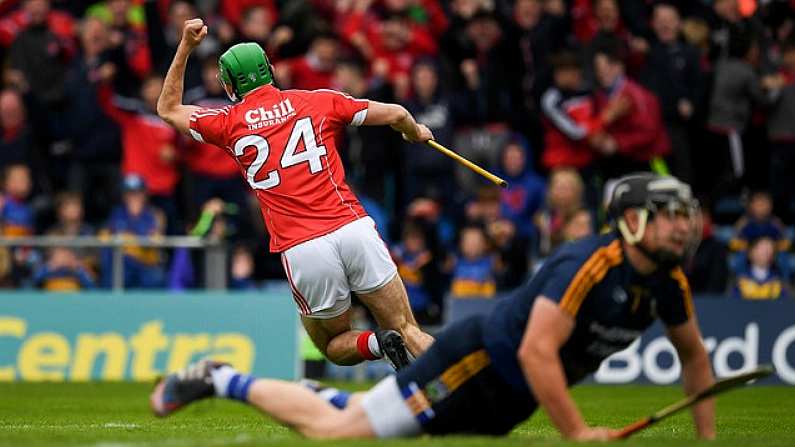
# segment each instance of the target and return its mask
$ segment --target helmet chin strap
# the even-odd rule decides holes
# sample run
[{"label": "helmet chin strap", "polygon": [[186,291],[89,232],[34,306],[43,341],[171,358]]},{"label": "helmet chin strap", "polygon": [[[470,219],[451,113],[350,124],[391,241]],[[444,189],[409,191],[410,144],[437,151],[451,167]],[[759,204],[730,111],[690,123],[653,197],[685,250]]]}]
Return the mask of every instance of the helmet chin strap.
[{"label": "helmet chin strap", "polygon": [[638,230],[634,233],[631,232],[624,218],[618,218],[618,227],[625,241],[631,245],[635,246],[645,257],[656,264],[659,269],[666,270],[671,269],[681,264],[681,258],[665,251],[652,252],[642,245],[640,243],[644,235],[649,218],[649,210],[645,209],[638,209],[639,221]]},{"label": "helmet chin strap", "polygon": [[649,211],[646,209],[638,209],[639,220],[638,221],[638,229],[634,234],[630,231],[628,225],[623,217],[617,219],[619,231],[620,231],[625,241],[632,245],[636,245],[644,236],[649,215]]}]

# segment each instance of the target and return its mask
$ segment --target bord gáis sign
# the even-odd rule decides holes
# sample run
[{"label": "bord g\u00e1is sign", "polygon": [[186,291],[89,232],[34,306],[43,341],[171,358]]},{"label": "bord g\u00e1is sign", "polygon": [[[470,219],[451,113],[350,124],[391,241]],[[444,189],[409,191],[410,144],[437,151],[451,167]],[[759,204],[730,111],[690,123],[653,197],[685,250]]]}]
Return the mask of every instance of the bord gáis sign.
[{"label": "bord g\u00e1is sign", "polygon": [[[716,377],[724,377],[752,369],[761,364],[772,364],[777,373],[763,382],[774,383],[795,384],[795,299],[782,299],[768,302],[748,301],[725,297],[705,297],[694,300],[705,347],[709,354]],[[661,327],[657,325],[626,349],[615,354],[603,362],[600,368],[594,376],[596,382],[611,383],[649,382],[659,384],[667,384],[677,381],[681,374],[681,367],[675,349],[665,336]]]}]

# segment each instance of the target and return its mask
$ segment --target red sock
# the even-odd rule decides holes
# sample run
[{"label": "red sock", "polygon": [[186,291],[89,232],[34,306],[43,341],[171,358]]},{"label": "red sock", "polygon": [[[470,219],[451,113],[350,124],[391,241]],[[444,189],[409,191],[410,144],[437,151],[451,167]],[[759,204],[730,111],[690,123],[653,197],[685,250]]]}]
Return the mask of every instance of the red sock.
[{"label": "red sock", "polygon": [[374,334],[372,331],[364,331],[357,337],[357,349],[361,356],[366,360],[377,360],[378,358],[372,352],[369,347],[369,337]]}]

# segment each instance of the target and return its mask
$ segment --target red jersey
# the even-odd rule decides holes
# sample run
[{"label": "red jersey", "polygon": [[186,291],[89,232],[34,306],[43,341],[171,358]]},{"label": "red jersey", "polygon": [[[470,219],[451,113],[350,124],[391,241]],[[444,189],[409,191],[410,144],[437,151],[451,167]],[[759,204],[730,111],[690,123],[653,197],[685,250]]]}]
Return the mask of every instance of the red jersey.
[{"label": "red jersey", "polygon": [[265,223],[271,237],[270,248],[271,252],[281,252],[303,242],[329,233],[351,222],[367,215],[359,202],[344,180],[345,175],[342,162],[336,148],[336,139],[347,125],[361,126],[366,116],[369,103],[332,90],[280,90],[270,85],[266,85],[246,95],[240,103],[217,109],[203,109],[193,113],[190,119],[190,134],[198,141],[214,144],[226,150],[236,161],[241,171],[258,198]]}]

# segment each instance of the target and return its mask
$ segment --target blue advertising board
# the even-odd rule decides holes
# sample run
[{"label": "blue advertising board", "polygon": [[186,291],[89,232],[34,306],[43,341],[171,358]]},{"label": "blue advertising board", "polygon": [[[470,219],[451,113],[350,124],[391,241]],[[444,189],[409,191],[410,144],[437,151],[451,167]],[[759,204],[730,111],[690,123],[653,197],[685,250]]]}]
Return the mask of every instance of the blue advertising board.
[{"label": "blue advertising board", "polygon": [[277,293],[170,293],[166,292],[110,294],[103,293],[59,294],[13,292],[0,294],[0,381],[69,381],[114,380],[150,381],[158,376],[181,368],[190,362],[205,357],[228,361],[242,371],[273,378],[294,379],[299,376],[298,322],[295,307],[289,294]]},{"label": "blue advertising board", "polygon": [[[698,319],[705,345],[709,353],[715,373],[719,378],[739,373],[763,364],[772,364],[777,373],[762,382],[771,383],[795,384],[795,300],[783,299],[772,301],[748,301],[726,297],[700,297],[694,300]],[[673,347],[665,336],[662,326],[658,323],[626,350],[615,354],[604,362],[594,377],[597,382],[608,383],[649,382],[659,384],[676,382],[680,378],[681,367]]]}]

